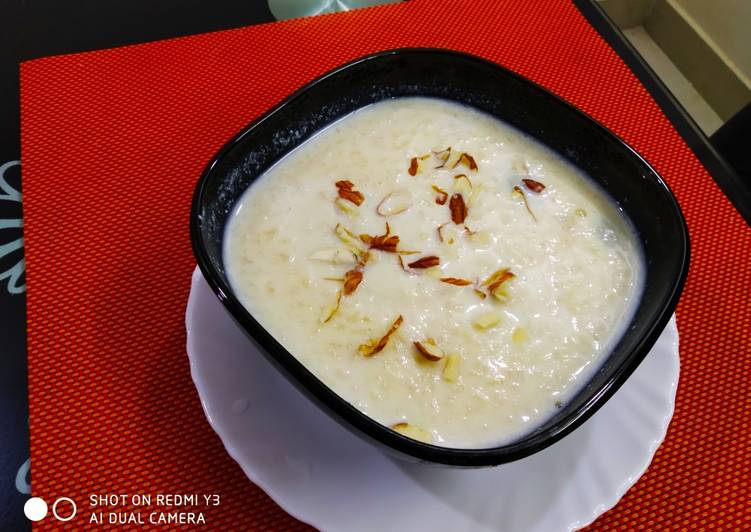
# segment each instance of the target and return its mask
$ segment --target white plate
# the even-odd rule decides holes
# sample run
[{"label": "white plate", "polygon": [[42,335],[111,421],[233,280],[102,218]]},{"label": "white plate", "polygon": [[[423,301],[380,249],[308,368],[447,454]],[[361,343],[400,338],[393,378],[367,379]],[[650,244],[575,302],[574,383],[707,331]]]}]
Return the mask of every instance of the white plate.
[{"label": "white plate", "polygon": [[679,369],[677,329],[673,318],[648,356],[612,399],[579,429],[548,449],[522,460],[494,468],[475,470],[458,470],[402,462],[392,458],[347,431],[312,404],[269,364],[229,317],[196,268],[187,309],[187,347],[193,377],[207,417],[228,451],[252,482],[258,485],[291,515],[322,530],[355,532],[408,531],[556,531],[582,528],[615,504],[643,473],[663,439],[673,413]]}]

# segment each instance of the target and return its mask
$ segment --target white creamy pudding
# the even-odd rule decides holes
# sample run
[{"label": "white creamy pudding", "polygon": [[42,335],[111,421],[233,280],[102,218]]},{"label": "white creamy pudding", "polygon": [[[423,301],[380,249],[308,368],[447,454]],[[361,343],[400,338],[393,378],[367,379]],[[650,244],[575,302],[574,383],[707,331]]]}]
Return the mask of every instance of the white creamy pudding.
[{"label": "white creamy pudding", "polygon": [[452,102],[427,98],[403,98],[370,105],[331,125],[278,162],[250,187],[234,210],[225,237],[225,262],[231,284],[246,308],[282,345],[336,393],[375,420],[409,436],[446,447],[467,448],[491,447],[517,438],[542,423],[590,378],[622,334],[640,295],[643,272],[640,243],[618,207],[580,171],[517,130],[479,111]]}]

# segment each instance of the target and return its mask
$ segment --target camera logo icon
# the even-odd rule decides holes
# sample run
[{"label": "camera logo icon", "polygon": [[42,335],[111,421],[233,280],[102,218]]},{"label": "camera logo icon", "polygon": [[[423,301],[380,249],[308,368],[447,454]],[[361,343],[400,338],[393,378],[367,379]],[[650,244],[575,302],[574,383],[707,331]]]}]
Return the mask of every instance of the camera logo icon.
[{"label": "camera logo icon", "polygon": [[[77,506],[73,500],[67,497],[58,497],[52,505],[52,514],[58,521],[65,522],[72,520],[75,516],[77,512]],[[48,513],[48,506],[46,501],[40,497],[32,497],[25,502],[24,507],[24,514],[29,520],[35,522],[40,521],[46,517]]]}]

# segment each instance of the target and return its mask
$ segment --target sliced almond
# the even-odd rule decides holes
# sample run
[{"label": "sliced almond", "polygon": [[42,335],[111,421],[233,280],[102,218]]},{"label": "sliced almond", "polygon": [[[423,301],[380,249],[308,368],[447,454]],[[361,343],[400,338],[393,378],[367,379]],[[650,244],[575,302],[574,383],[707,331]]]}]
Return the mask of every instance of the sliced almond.
[{"label": "sliced almond", "polygon": [[377,214],[385,217],[397,215],[408,210],[411,206],[411,202],[407,193],[400,191],[387,194],[380,202],[376,209]]},{"label": "sliced almond", "polygon": [[346,272],[343,283],[343,287],[342,291],[344,295],[351,295],[357,288],[362,281],[363,277],[362,271],[358,268]]},{"label": "sliced almond", "polygon": [[459,193],[466,197],[469,197],[472,191],[473,187],[471,182],[466,174],[459,174],[454,176],[453,188],[454,192]]},{"label": "sliced almond", "polygon": [[459,232],[455,224],[451,223],[445,223],[438,227],[437,230],[440,241],[444,243],[449,245],[453,245],[457,240],[459,236]]},{"label": "sliced almond", "polygon": [[373,255],[368,251],[366,250],[362,250],[358,255],[358,263],[357,263],[360,268],[364,267],[372,258],[373,260]]},{"label": "sliced almond", "polygon": [[424,274],[428,276],[429,277],[440,280],[441,277],[443,277],[443,272],[440,268],[440,267],[435,266],[437,267],[431,267],[424,270]]},{"label": "sliced almond", "polygon": [[409,164],[408,172],[411,176],[415,176],[417,174],[419,167],[419,162],[417,157],[413,157],[410,161],[410,166]]},{"label": "sliced almond", "polygon": [[447,149],[437,151],[433,151],[434,156],[435,156],[439,164],[434,169],[439,169],[444,167],[449,159],[451,155],[452,151],[451,147],[445,148]]},{"label": "sliced almond", "polygon": [[457,166],[462,155],[462,152],[455,150],[450,150],[449,154],[444,164],[443,164],[442,168],[447,169],[452,169]]},{"label": "sliced almond", "polygon": [[461,360],[459,356],[455,354],[447,355],[442,375],[443,379],[449,382],[454,382],[458,379],[460,362]]},{"label": "sliced almond", "polygon": [[477,171],[478,167],[474,158],[469,154],[465,152],[460,153],[458,158],[451,168],[455,168],[459,165],[463,165],[470,169],[470,170]]},{"label": "sliced almond", "polygon": [[431,154],[425,154],[427,155],[418,156],[411,158],[410,163],[408,170],[409,175],[414,176],[420,171],[420,166],[421,161],[427,159]]},{"label": "sliced almond", "polygon": [[451,213],[451,218],[454,223],[458,225],[463,224],[466,218],[468,213],[467,208],[462,195],[457,193],[452,195],[449,202],[449,206]]},{"label": "sliced almond", "polygon": [[472,281],[460,278],[450,277],[442,277],[439,281],[456,286],[467,286],[472,284]]},{"label": "sliced almond", "polygon": [[525,342],[529,338],[527,333],[525,329],[521,327],[517,327],[512,334],[512,341],[516,343],[521,343]]},{"label": "sliced almond", "polygon": [[501,268],[489,276],[482,284],[482,286],[491,286],[497,283],[502,283],[507,281],[515,277],[515,274],[508,268]]},{"label": "sliced almond", "polygon": [[355,217],[359,216],[359,210],[357,206],[351,202],[340,197],[335,199],[334,203],[337,209],[351,217]]},{"label": "sliced almond", "polygon": [[341,249],[334,248],[330,249],[325,249],[314,252],[309,258],[316,261],[324,262],[336,265],[351,264],[355,264],[358,259],[356,254],[352,251],[348,249]]},{"label": "sliced almond", "polygon": [[405,272],[411,275],[418,275],[418,274],[408,268],[405,263],[400,253],[399,255],[397,255],[400,266]]},{"label": "sliced almond", "polygon": [[506,291],[506,284],[517,276],[508,268],[502,268],[495,272],[483,282],[482,286],[487,286],[487,292],[500,302],[507,302],[509,299],[509,295]]},{"label": "sliced almond", "polygon": [[511,299],[510,295],[505,288],[499,287],[492,290],[489,290],[490,294],[498,301],[502,303],[507,303]]},{"label": "sliced almond", "polygon": [[474,326],[480,329],[485,330],[492,328],[501,323],[502,317],[500,313],[491,311],[490,312],[484,313],[474,318],[473,322]]},{"label": "sliced almond", "polygon": [[536,223],[537,219],[530,207],[527,199],[525,194],[522,189],[518,186],[514,186],[512,194],[518,197],[520,197],[526,209]]},{"label": "sliced almond", "polygon": [[357,351],[362,355],[368,357],[375,355],[385,348],[390,338],[403,323],[403,318],[400,314],[393,323],[388,331],[380,339],[374,340],[370,340],[366,343],[359,346]]},{"label": "sliced almond", "polygon": [[363,194],[361,192],[354,190],[354,184],[348,180],[341,180],[334,183],[338,190],[339,198],[348,201],[357,206],[361,205],[365,199]]},{"label": "sliced almond", "polygon": [[399,242],[399,236],[395,235],[390,235],[390,226],[388,222],[386,222],[386,230],[385,234],[377,236],[373,236],[365,234],[361,234],[359,237],[361,241],[368,245],[371,249],[375,249],[387,252],[396,253]]},{"label": "sliced almond", "polygon": [[533,179],[526,178],[521,180],[527,188],[533,192],[540,194],[546,187],[545,185]]},{"label": "sliced almond", "polygon": [[405,422],[401,422],[391,426],[391,429],[401,434],[402,435],[412,439],[428,443],[432,441],[432,435],[428,432],[418,427]]},{"label": "sliced almond", "polygon": [[409,263],[408,266],[415,269],[425,269],[432,268],[440,264],[440,260],[438,256],[433,255],[429,256],[426,256]]},{"label": "sliced almond", "polygon": [[488,286],[489,291],[491,291],[507,282],[516,277],[516,275],[508,268],[502,268],[496,271],[483,282],[482,286]]},{"label": "sliced almond", "polygon": [[433,184],[432,189],[438,194],[435,199],[435,203],[439,205],[444,205],[448,198],[448,193],[444,190],[437,186],[438,185]]},{"label": "sliced almond", "polygon": [[492,238],[490,234],[486,231],[468,231],[470,240],[476,243],[481,245],[486,246],[492,243]]},{"label": "sliced almond", "polygon": [[482,185],[475,184],[472,188],[471,192],[468,197],[467,204],[468,207],[473,207],[477,202],[481,195],[483,191]]},{"label": "sliced almond", "polygon": [[419,353],[426,359],[434,362],[440,360],[446,356],[444,352],[438,347],[433,339],[430,338],[423,342],[414,341],[413,343]]},{"label": "sliced almond", "polygon": [[342,292],[338,291],[335,302],[329,305],[324,306],[321,312],[320,319],[321,323],[326,323],[332,319],[338,310],[341,302]]},{"label": "sliced almond", "polygon": [[335,233],[344,244],[352,251],[358,254],[362,251],[360,244],[356,235],[342,225],[337,223],[335,227]]}]

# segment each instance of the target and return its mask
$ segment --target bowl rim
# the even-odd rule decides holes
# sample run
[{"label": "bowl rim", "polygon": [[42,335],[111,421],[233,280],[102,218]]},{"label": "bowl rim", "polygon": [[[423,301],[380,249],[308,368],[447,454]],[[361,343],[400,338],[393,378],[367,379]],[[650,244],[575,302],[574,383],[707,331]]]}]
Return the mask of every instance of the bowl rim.
[{"label": "bowl rim", "polygon": [[[601,123],[567,101],[533,81],[499,64],[475,55],[450,49],[409,47],[384,50],[360,57],[336,67],[308,82],[246,125],[219,149],[202,171],[193,193],[190,215],[190,238],[195,259],[206,281],[230,315],[250,339],[259,345],[261,351],[296,387],[341,423],[356,430],[365,438],[420,461],[453,466],[472,467],[492,466],[520,459],[545,449],[570,433],[592,416],[622,385],[646,356],[667,324],[676,306],[686,281],[690,259],[690,242],[687,224],[674,194],[656,170],[624,140]],[[652,180],[665,194],[680,232],[676,245],[681,256],[680,271],[661,307],[634,347],[609,373],[608,380],[585,401],[554,426],[540,433],[530,432],[508,443],[488,448],[451,448],[418,441],[399,434],[356,408],[319,379],[276,340],[235,297],[232,288],[221,279],[205,249],[201,232],[200,210],[206,186],[216,166],[249,134],[291,103],[323,82],[355,66],[400,55],[415,55],[435,54],[478,63],[485,67],[489,66],[527,85],[529,89],[544,93],[593,126],[636,158],[649,172]]]}]

